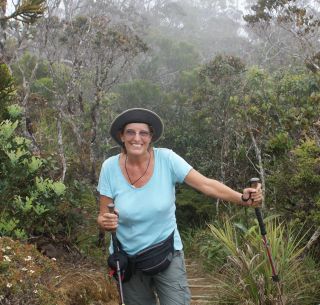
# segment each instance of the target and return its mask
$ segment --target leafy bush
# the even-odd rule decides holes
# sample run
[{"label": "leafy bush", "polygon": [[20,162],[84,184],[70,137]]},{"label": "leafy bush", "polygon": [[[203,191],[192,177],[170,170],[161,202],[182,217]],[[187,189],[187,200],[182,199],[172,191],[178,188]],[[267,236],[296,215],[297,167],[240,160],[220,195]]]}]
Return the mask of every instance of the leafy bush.
[{"label": "leafy bush", "polygon": [[[19,123],[18,119],[14,121],[7,120],[0,122],[0,158],[1,162],[0,181],[0,197],[2,208],[0,216],[0,234],[20,238],[26,238],[32,235],[38,235],[49,231],[53,232],[56,225],[54,220],[58,220],[56,213],[56,208],[61,200],[66,188],[62,182],[43,177],[41,172],[44,167],[48,165],[48,161],[40,157],[32,155],[29,149],[30,143],[28,139],[21,137],[17,135],[17,130]],[[12,113],[16,114],[19,107],[11,108]]]},{"label": "leafy bush", "polygon": [[310,226],[318,227],[320,224],[320,195],[319,191],[320,187],[320,148],[315,140],[307,139],[291,150],[289,157],[280,164],[277,164],[277,167],[269,178],[269,183],[275,187],[275,192],[272,196],[272,201],[277,202],[278,209],[286,211],[291,211],[291,217],[298,226],[307,221]]},{"label": "leafy bush", "polygon": [[66,187],[61,181],[54,181],[50,176],[50,172],[52,167],[49,159],[45,159],[32,154],[30,150],[30,141],[20,135],[20,118],[23,110],[17,105],[13,104],[15,98],[13,80],[8,70],[5,65],[0,65],[0,72],[1,76],[0,91],[1,102],[0,125],[0,199],[1,204],[0,221],[0,236],[10,236],[22,239],[25,239],[31,236],[49,233],[57,233],[61,222],[61,213],[58,212],[58,207],[63,202],[62,200]]},{"label": "leafy bush", "polygon": [[0,121],[1,121],[6,118],[6,107],[11,103],[15,96],[15,91],[13,79],[10,74],[10,72],[8,68],[5,64],[0,64],[0,101],[1,105],[0,110]]}]

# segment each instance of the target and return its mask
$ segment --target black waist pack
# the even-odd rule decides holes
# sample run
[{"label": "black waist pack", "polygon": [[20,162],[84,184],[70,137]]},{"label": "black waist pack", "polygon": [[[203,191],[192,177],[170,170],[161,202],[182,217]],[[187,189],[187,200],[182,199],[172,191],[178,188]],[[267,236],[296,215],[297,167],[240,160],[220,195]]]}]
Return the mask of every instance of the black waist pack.
[{"label": "black waist pack", "polygon": [[168,238],[156,244],[150,246],[142,250],[136,254],[128,257],[133,270],[141,270],[145,274],[150,275],[154,275],[160,272],[165,270],[170,264],[173,258],[174,248],[174,230]]}]

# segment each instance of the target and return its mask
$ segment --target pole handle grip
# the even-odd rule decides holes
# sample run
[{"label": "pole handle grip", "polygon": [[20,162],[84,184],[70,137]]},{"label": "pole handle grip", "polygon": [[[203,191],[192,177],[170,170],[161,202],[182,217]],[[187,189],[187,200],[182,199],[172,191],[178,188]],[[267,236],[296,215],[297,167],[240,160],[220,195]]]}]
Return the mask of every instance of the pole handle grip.
[{"label": "pole handle grip", "polygon": [[[111,231],[112,240],[114,249],[115,252],[119,251],[118,250],[118,244],[116,236],[116,232],[115,231]],[[115,204],[113,203],[109,203],[107,207],[108,207],[108,209],[109,213],[114,214],[115,214]]]},{"label": "pole handle grip", "polygon": [[109,213],[114,214],[115,212],[115,207],[114,203],[109,203],[107,207],[108,207]]},{"label": "pole handle grip", "polygon": [[[262,213],[260,208],[255,208],[255,212],[258,222],[260,229],[261,234],[262,236],[266,235],[266,230],[265,225],[263,221]],[[258,178],[251,178],[249,182],[250,183],[250,187],[255,188],[257,188],[258,184],[259,182],[260,184],[260,179]]]}]

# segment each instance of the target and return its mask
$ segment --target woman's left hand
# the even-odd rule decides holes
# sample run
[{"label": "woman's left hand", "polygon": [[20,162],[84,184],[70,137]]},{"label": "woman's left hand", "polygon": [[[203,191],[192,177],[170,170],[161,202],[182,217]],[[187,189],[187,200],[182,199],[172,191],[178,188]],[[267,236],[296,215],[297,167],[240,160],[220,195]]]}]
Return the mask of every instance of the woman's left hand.
[{"label": "woman's left hand", "polygon": [[241,205],[246,206],[255,207],[260,207],[263,197],[262,192],[261,185],[262,184],[258,183],[257,188],[245,188],[243,191],[242,199],[241,201]]}]

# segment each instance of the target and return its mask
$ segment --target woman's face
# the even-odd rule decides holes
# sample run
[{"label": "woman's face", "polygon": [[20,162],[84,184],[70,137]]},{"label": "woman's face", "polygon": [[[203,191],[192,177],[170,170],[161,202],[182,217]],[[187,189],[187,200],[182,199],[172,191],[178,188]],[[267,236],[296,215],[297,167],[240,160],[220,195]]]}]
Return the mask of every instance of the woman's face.
[{"label": "woman's face", "polygon": [[137,155],[142,155],[147,152],[148,149],[152,139],[152,134],[148,125],[144,123],[130,123],[125,126],[125,127],[122,134],[121,135],[121,139],[125,146],[128,156],[129,154],[139,156]]}]

